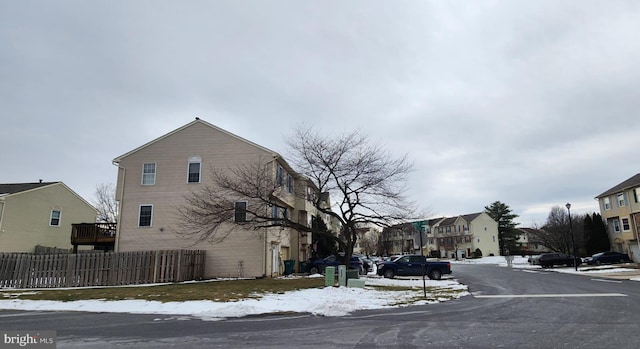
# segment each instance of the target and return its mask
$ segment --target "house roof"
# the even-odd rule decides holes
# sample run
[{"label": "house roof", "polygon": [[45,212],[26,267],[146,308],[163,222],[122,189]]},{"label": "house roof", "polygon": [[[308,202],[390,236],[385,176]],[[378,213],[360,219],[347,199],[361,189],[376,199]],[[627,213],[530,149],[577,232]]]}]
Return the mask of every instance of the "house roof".
[{"label": "house roof", "polygon": [[187,128],[195,124],[201,124],[205,125],[225,134],[256,147],[264,151],[272,154],[277,157],[282,158],[278,153],[241,137],[232,133],[200,119],[199,117],[196,117],[195,120],[181,127],[170,132],[147,143],[137,148],[117,157],[113,161],[114,163],[118,163],[124,158],[130,155],[154,144],[162,140]]},{"label": "house roof", "polygon": [[484,212],[477,212],[479,213],[475,213],[462,215],[451,217],[441,218],[440,217],[439,222],[435,222],[432,224],[438,223],[438,225],[443,226],[451,225],[455,224],[456,220],[460,218],[464,219],[466,222],[470,223],[483,213]]},{"label": "house roof", "polygon": [[604,192],[596,197],[596,199],[625,191],[625,190],[640,186],[640,172],[630,178],[615,186]]},{"label": "house roof", "polygon": [[0,196],[4,195],[13,194],[34,189],[53,184],[60,182],[39,182],[37,183],[22,183],[0,184]]},{"label": "house roof", "polygon": [[0,183],[0,198],[4,199],[4,197],[29,191],[34,190],[45,187],[55,185],[59,185],[66,189],[72,194],[78,198],[88,206],[94,209],[96,208],[90,203],[62,182],[58,181],[59,182],[48,182],[26,183],[16,183],[4,184]]}]

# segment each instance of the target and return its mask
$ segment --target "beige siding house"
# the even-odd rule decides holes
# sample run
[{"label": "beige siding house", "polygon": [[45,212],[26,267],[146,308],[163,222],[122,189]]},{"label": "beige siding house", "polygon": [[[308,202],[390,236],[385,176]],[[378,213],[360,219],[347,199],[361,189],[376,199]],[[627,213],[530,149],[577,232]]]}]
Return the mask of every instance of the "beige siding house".
[{"label": "beige siding house", "polygon": [[97,215],[96,209],[62,182],[41,182],[38,183],[0,184],[0,252],[34,252],[36,245],[66,249],[70,249],[72,246],[70,241],[72,228],[72,223],[94,223]]},{"label": "beige siding house", "polygon": [[620,252],[627,253],[635,262],[640,262],[640,246],[638,242],[640,239],[640,173],[639,173],[611,188],[596,197],[599,202],[601,216],[607,227],[611,245],[611,249]]},{"label": "beige siding house", "polygon": [[431,229],[434,233],[441,257],[452,258],[465,258],[471,256],[476,249],[480,249],[483,256],[495,255],[499,256],[498,223],[494,220],[485,212],[469,214],[455,217],[445,218],[433,224]]},{"label": "beige siding house", "polygon": [[313,190],[313,186],[304,178],[295,173],[283,158],[277,153],[197,118],[196,120],[114,159],[113,164],[118,166],[117,195],[120,211],[116,247],[117,251],[180,249],[206,249],[205,277],[248,277],[275,276],[284,273],[284,260],[304,261],[308,256],[310,236],[293,230],[280,228],[236,229],[223,241],[214,243],[179,234],[179,220],[177,209],[185,203],[185,195],[201,190],[206,183],[211,183],[210,172],[212,168],[229,169],[241,165],[269,161],[271,175],[282,179],[283,187],[279,197],[283,206],[287,207],[290,217],[297,217],[299,222],[309,222],[314,209],[306,199],[292,194],[297,190]]}]

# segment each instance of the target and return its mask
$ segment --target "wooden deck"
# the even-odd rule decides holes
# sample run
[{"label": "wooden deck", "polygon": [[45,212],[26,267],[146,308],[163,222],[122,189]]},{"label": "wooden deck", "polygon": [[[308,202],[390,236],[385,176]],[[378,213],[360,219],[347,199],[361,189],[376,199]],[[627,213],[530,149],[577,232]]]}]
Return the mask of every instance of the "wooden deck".
[{"label": "wooden deck", "polygon": [[71,243],[74,247],[74,252],[77,251],[77,245],[90,245],[111,246],[115,245],[117,223],[80,223],[78,224],[72,224]]}]

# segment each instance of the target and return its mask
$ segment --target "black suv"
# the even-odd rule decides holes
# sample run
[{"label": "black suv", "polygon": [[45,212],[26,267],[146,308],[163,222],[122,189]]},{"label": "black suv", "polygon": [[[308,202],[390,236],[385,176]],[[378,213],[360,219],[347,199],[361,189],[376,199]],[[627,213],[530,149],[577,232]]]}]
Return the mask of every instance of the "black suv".
[{"label": "black suv", "polygon": [[574,266],[576,262],[579,266],[581,262],[580,259],[561,253],[546,253],[540,255],[537,261],[543,268],[547,268],[552,267],[557,265],[564,266]]}]

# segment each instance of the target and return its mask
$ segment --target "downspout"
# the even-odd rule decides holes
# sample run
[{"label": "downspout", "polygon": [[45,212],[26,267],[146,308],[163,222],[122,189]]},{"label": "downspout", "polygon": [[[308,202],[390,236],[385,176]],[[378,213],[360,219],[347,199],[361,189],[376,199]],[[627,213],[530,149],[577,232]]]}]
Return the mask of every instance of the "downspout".
[{"label": "downspout", "polygon": [[0,200],[0,233],[2,233],[3,232],[2,227],[3,220],[4,214],[5,203],[3,199],[1,202]]},{"label": "downspout", "polygon": [[123,200],[124,190],[126,175],[126,169],[120,166],[118,162],[113,161],[112,164],[118,167],[118,171],[122,171],[122,185],[120,189],[120,196],[119,194],[120,199],[117,206],[117,217],[116,234],[116,238],[114,248],[114,252],[119,252],[119,242],[121,234],[122,216],[122,212]]}]

